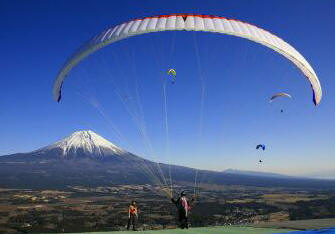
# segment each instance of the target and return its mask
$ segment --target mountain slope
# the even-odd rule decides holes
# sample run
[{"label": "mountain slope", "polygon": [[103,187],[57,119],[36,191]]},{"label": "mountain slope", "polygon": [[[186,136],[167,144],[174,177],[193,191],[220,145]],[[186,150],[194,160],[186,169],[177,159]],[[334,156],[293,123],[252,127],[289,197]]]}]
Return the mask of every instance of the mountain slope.
[{"label": "mountain slope", "polygon": [[[119,148],[107,140],[98,135],[92,131],[78,131],[65,138],[50,145],[28,153],[23,153],[1,156],[0,159],[0,187],[31,188],[47,188],[51,187],[60,188],[77,185],[90,186],[105,186],[113,184],[129,184],[162,183],[168,172],[168,166],[163,164],[159,164],[142,158]],[[177,170],[183,167],[173,166]],[[190,169],[192,176],[194,173],[194,169]],[[182,173],[185,175],[189,173]]]},{"label": "mountain slope", "polygon": [[260,175],[256,173],[229,173],[199,170],[191,168],[173,165],[159,164],[145,159],[119,148],[104,138],[91,131],[79,131],[55,143],[32,152],[1,156],[0,159],[0,187],[17,188],[33,188],[37,189],[50,188],[64,188],[77,185],[88,186],[109,186],[112,184],[141,184],[152,183],[156,184],[169,183],[168,179],[170,171],[174,183],[186,183],[194,184],[195,174],[198,173],[198,178],[203,183],[207,183],[227,185],[237,185],[271,187],[278,186],[282,187],[331,189],[335,189],[335,181],[318,180],[286,177],[280,177]]},{"label": "mountain slope", "polygon": [[31,152],[0,156],[0,162],[15,163],[13,162],[29,163],[37,161],[41,163],[44,163],[52,161],[61,161],[66,162],[75,160],[76,161],[86,161],[90,159],[95,160],[110,160],[120,162],[132,162],[143,161],[143,159],[119,148],[107,140],[90,130],[86,131],[78,131],[63,139],[47,146]]}]

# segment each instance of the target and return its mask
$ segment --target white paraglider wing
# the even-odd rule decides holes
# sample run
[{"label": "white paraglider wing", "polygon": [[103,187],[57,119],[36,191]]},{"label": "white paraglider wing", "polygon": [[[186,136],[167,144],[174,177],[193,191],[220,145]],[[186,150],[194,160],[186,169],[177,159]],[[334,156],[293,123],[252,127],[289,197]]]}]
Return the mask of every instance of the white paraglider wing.
[{"label": "white paraglider wing", "polygon": [[279,97],[285,97],[292,98],[292,96],[291,95],[286,93],[280,92],[281,93],[276,93],[273,95],[272,96],[270,99],[270,103],[271,102],[278,98]]},{"label": "white paraglider wing", "polygon": [[270,48],[281,54],[293,63],[305,76],[310,83],[313,91],[313,100],[315,105],[320,103],[322,96],[322,92],[320,83],[316,74],[311,66],[301,54],[290,45],[278,37],[256,26],[241,21],[214,16],[187,14],[171,14],[134,20],[112,27],[100,33],[87,43],[83,45],[80,49],[71,56],[60,70],[54,82],[53,89],[53,96],[56,101],[60,101],[61,97],[61,89],[63,81],[73,67],[77,65],[80,61],[90,54],[109,44],[128,37],[146,33],[173,30],[200,31],[219,33],[232,35],[248,39],[261,44]]}]

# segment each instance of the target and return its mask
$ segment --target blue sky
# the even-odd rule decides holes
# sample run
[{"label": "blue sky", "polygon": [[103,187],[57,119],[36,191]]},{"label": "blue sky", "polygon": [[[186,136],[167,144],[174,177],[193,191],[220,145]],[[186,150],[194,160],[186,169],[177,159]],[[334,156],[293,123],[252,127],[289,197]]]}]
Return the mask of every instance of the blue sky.
[{"label": "blue sky", "polygon": [[[91,129],[119,146],[145,157],[195,167],[219,170],[230,168],[279,172],[291,174],[303,174],[324,170],[332,170],[335,164],[334,153],[335,123],[335,81],[333,77],[335,28],[333,28],[335,1],[268,1],[171,1],[129,1],[12,1],[0,0],[0,57],[1,61],[0,124],[0,155],[30,151],[58,140],[77,130]],[[234,37],[207,33],[173,32],[143,35],[118,42],[94,54],[81,63],[70,75],[64,84],[63,100],[60,104],[52,101],[51,88],[55,75],[68,56],[84,42],[107,27],[118,24],[131,19],[163,14],[184,12],[216,15],[247,21],[270,31],[284,39],[300,51],[311,64],[320,78],[324,95],[319,107],[314,107],[310,88],[307,82],[297,69],[281,56],[264,47],[248,41]],[[163,74],[170,66],[177,70],[176,85],[166,83],[168,127],[169,132],[167,141],[161,79],[169,79]],[[269,95],[283,90],[293,96],[293,100],[282,100],[272,105],[268,104]],[[267,144],[267,150],[261,155],[254,150],[257,143]],[[202,110],[201,91],[203,87],[205,91]],[[259,158],[265,159],[262,165],[257,164]],[[140,133],[145,124],[147,134]],[[284,113],[280,113],[281,108],[285,109]]]}]

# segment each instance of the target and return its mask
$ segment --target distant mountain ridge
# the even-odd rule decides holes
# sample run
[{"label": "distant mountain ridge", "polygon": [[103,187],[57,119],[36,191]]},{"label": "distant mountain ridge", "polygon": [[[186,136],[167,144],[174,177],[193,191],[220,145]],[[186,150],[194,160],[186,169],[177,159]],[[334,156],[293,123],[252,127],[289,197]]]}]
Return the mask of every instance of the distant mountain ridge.
[{"label": "distant mountain ridge", "polygon": [[278,178],[297,178],[299,177],[293,176],[291,176],[277,173],[265,172],[253,171],[245,170],[231,169],[227,169],[223,171],[223,173],[228,174],[246,175],[253,176],[267,177]]},{"label": "distant mountain ridge", "polygon": [[194,184],[196,173],[198,178],[202,178],[200,183],[207,183],[225,185],[235,185],[269,187],[275,187],[275,186],[301,188],[335,189],[335,181],[329,181],[292,177],[271,173],[254,172],[234,170],[230,169],[223,172],[219,172],[204,170],[198,170],[186,167],[153,162],[138,156],[120,148],[110,142],[92,131],[89,130],[85,131],[78,131],[63,139],[47,146],[31,152],[0,156],[0,187],[9,188],[34,188],[38,189],[61,188],[66,188],[70,186],[109,186],[113,184],[142,184],[151,183],[158,184],[163,182],[168,183],[170,171],[173,184],[184,183]]}]

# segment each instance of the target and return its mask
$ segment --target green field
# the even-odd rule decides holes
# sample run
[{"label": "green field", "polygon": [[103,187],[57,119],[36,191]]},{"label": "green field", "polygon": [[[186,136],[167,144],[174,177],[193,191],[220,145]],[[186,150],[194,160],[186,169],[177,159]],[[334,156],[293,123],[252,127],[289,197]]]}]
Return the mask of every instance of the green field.
[{"label": "green field", "polygon": [[181,234],[185,233],[190,234],[261,234],[282,233],[287,233],[295,230],[283,229],[275,229],[263,228],[241,227],[208,227],[206,228],[191,228],[187,230],[175,229],[166,230],[148,231],[139,231],[135,232],[131,231],[127,231],[107,232],[90,232],[90,234],[131,234],[135,233],[144,234]]},{"label": "green field", "polygon": [[266,228],[284,228],[301,230],[312,229],[318,229],[331,227],[335,227],[335,218],[330,218],[326,219],[320,219],[300,220],[291,221],[271,222],[266,222],[252,225],[253,227]]}]

